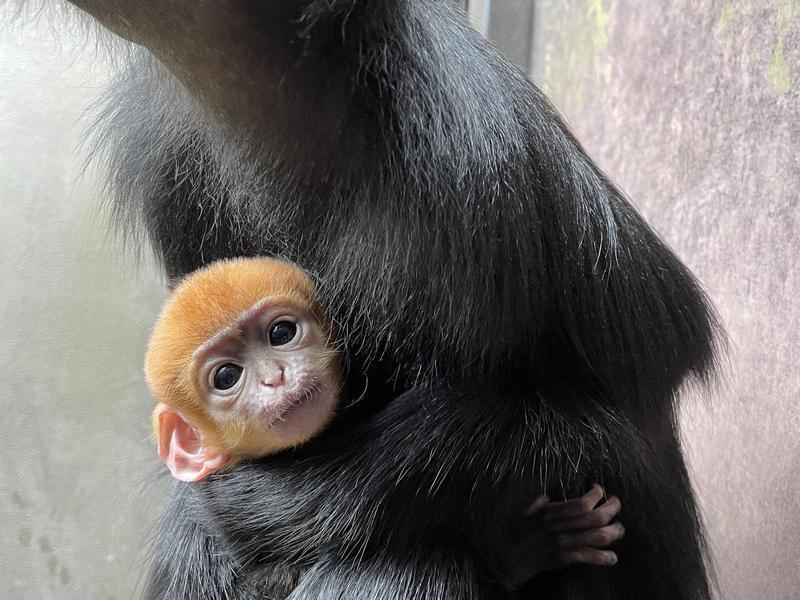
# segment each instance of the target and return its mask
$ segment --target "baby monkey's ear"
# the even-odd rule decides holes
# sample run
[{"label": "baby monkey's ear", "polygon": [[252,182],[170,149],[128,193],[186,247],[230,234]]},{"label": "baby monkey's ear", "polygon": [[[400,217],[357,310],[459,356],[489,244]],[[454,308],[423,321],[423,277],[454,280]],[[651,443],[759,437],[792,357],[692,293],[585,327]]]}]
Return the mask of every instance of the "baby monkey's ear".
[{"label": "baby monkey's ear", "polygon": [[154,419],[156,423],[159,458],[166,464],[174,478],[187,482],[193,482],[202,480],[210,474],[222,468],[229,461],[229,456],[218,449],[206,444],[201,433],[193,427],[176,411],[161,402],[155,409]]}]

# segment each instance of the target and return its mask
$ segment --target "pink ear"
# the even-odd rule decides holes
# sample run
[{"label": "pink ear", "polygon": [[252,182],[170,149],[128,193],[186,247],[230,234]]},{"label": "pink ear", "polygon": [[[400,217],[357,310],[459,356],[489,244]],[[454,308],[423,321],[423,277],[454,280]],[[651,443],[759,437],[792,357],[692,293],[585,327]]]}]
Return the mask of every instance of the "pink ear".
[{"label": "pink ear", "polygon": [[176,479],[187,482],[199,481],[223,467],[230,457],[218,449],[205,444],[201,433],[194,428],[177,412],[163,405],[158,410],[158,450],[160,458],[168,467],[171,473]]}]

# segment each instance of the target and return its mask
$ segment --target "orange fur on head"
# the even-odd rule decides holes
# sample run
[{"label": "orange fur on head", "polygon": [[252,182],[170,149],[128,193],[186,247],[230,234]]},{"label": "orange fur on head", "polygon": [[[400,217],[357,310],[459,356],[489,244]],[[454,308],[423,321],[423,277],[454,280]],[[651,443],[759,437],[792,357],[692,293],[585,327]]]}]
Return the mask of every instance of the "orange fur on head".
[{"label": "orange fur on head", "polygon": [[[265,299],[294,306],[312,315],[320,324],[326,334],[330,335],[330,323],[324,310],[318,301],[314,284],[300,268],[282,261],[266,258],[242,258],[216,262],[189,275],[178,284],[163,309],[151,337],[145,359],[145,375],[148,386],[159,401],[180,412],[191,425],[211,438],[212,443],[224,445],[223,434],[206,409],[192,379],[193,354],[201,345],[228,326],[252,307]],[[154,411],[154,433],[158,436],[158,417]]]}]

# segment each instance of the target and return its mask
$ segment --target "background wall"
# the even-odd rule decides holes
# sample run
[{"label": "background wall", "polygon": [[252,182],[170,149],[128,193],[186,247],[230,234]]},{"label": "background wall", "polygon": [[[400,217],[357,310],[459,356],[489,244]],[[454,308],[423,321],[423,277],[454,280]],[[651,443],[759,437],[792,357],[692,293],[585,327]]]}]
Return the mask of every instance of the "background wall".
[{"label": "background wall", "polygon": [[676,0],[657,2],[626,0],[540,0],[535,3],[540,34],[530,68],[562,110],[587,150],[628,193],[646,217],[699,276],[719,310],[731,340],[731,350],[727,381],[710,404],[690,403],[683,420],[688,456],[718,565],[721,598],[732,600],[774,600],[796,598],[800,587],[800,380],[797,367],[800,356],[800,91],[800,0]]},{"label": "background wall", "polygon": [[[789,600],[800,586],[800,521],[800,412],[797,408],[800,313],[798,214],[800,127],[800,1],[780,0],[637,2],[630,0],[476,0],[469,5],[473,20],[549,91],[587,148],[705,283],[725,322],[732,344],[728,378],[712,404],[691,403],[683,418],[687,450],[718,564],[721,599]],[[21,600],[131,598],[142,570],[140,550],[165,489],[148,435],[149,398],[142,382],[141,365],[147,333],[162,299],[162,286],[147,261],[138,266],[107,240],[94,178],[78,176],[86,149],[78,147],[82,113],[100,91],[108,75],[74,32],[29,28],[3,31],[0,36],[0,356],[8,377],[0,389],[0,565],[0,596]]]},{"label": "background wall", "polygon": [[148,333],[162,297],[161,286],[146,262],[139,266],[107,241],[93,177],[79,177],[86,148],[78,148],[84,110],[95,99],[107,77],[103,67],[91,58],[93,47],[73,44],[82,34],[40,28],[0,30],[0,363],[3,373],[0,398],[0,598],[20,600],[131,598],[142,570],[140,549],[144,547],[151,521],[164,497],[163,481],[156,481],[157,457],[148,430],[151,401],[143,383],[142,359]]}]

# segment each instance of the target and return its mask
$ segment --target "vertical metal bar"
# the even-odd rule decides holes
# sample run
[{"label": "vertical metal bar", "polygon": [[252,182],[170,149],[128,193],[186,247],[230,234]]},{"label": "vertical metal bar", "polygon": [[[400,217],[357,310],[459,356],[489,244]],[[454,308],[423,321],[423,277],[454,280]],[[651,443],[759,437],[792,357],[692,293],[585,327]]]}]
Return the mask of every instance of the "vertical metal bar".
[{"label": "vertical metal bar", "polygon": [[531,43],[529,69],[529,73],[534,82],[540,85],[544,85],[546,65],[545,63],[546,51],[545,47],[546,33],[545,27],[547,11],[551,8],[550,3],[546,0],[534,0],[533,7]]},{"label": "vertical metal bar", "polygon": [[491,5],[491,0],[469,0],[468,5],[468,13],[469,19],[473,27],[486,36],[488,35],[489,25],[489,12]]}]

